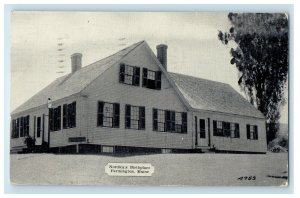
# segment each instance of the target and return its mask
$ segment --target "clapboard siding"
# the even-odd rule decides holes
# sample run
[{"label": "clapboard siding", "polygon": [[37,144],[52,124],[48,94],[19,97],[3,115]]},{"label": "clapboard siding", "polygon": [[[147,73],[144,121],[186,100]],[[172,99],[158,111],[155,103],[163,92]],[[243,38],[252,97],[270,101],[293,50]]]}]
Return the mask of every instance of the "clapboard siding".
[{"label": "clapboard siding", "polygon": [[[87,109],[87,118],[89,139],[91,143],[107,145],[133,146],[144,147],[171,148],[191,148],[192,146],[191,128],[188,126],[188,134],[178,134],[159,132],[152,131],[152,110],[153,108],[174,110],[180,112],[187,112],[186,108],[180,100],[164,75],[162,75],[162,86],[161,90],[155,90],[144,88],[142,86],[142,78],[140,78],[140,86],[138,87],[119,83],[119,64],[116,64],[110,68],[99,78],[94,81],[91,85],[87,87],[83,94],[88,96]],[[98,101],[112,102],[120,103],[120,128],[113,128],[97,127],[97,105]],[[146,126],[146,130],[139,130],[125,129],[125,104],[130,104],[136,106],[145,106]],[[156,63],[144,48],[146,46],[141,46],[132,52],[122,60],[120,61],[126,64],[140,67],[142,75],[142,68],[145,67],[151,70],[157,71],[158,67]],[[187,124],[191,124],[189,120]]]}]

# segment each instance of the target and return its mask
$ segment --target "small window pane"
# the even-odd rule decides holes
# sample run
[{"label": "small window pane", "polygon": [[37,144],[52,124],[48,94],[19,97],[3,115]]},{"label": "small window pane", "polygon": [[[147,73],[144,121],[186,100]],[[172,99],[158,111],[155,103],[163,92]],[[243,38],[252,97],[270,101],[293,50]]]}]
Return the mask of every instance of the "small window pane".
[{"label": "small window pane", "polygon": [[148,70],[147,77],[149,80],[155,80],[155,72],[153,71]]}]

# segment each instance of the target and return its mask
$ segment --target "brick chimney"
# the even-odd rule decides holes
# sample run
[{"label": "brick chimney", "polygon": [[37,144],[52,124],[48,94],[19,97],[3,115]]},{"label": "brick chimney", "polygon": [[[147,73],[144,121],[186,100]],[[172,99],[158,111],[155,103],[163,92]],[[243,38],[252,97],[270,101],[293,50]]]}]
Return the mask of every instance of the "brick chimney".
[{"label": "brick chimney", "polygon": [[161,44],[156,46],[157,50],[157,57],[160,62],[164,67],[167,71],[167,50],[168,46],[164,44]]},{"label": "brick chimney", "polygon": [[72,73],[73,73],[80,69],[82,65],[82,54],[80,53],[75,53],[71,55],[71,65]]}]

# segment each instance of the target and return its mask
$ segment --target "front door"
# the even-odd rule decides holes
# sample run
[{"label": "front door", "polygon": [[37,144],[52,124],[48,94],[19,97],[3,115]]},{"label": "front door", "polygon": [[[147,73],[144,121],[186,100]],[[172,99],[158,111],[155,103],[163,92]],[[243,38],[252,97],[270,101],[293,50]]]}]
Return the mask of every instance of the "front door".
[{"label": "front door", "polygon": [[198,146],[209,146],[209,136],[208,129],[209,123],[208,125],[208,120],[205,119],[200,117],[197,122],[199,123],[195,124],[199,126],[197,131],[199,131],[197,135],[197,138]]}]

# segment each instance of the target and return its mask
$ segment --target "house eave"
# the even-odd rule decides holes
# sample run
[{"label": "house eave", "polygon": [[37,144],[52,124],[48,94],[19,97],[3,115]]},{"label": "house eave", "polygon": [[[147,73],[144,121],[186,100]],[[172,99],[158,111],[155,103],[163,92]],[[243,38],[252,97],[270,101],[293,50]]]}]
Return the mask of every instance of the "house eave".
[{"label": "house eave", "polygon": [[[20,115],[26,114],[26,113],[34,111],[40,109],[44,107],[47,109],[47,103],[44,104],[40,105],[39,105],[32,108],[26,109],[22,111],[19,111],[15,112],[15,110],[10,113],[11,117],[16,117]],[[88,97],[86,96],[81,94],[81,92],[77,92],[79,93],[76,93],[66,97],[52,101],[53,105],[57,104],[58,103],[62,102],[62,101],[72,97],[78,97],[76,96],[83,97]]]},{"label": "house eave", "polygon": [[194,108],[192,107],[191,111],[196,112],[208,113],[212,113],[221,115],[232,116],[243,118],[248,118],[255,119],[266,120],[266,118],[264,116],[260,117],[255,116],[243,115],[234,113],[230,113],[218,111],[209,110],[201,109]]}]

